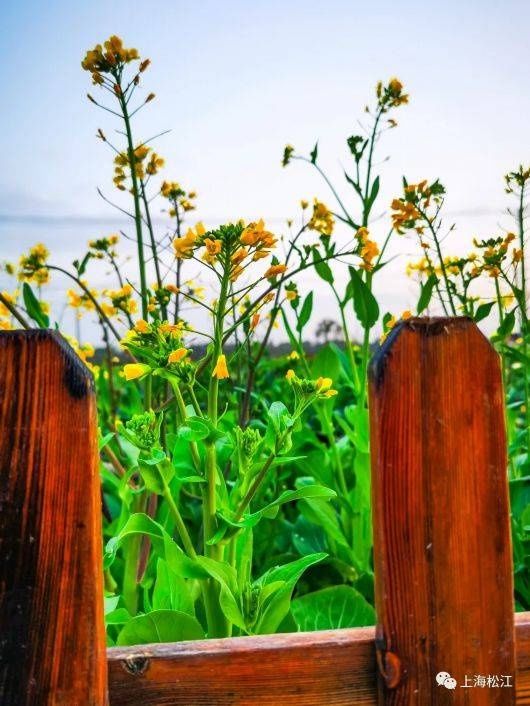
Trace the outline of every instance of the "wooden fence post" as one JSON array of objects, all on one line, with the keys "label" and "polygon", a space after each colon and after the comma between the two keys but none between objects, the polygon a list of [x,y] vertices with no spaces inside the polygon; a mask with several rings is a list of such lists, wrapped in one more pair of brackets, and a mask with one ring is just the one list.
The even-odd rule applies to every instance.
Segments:
[{"label": "wooden fence post", "polygon": [[98,472],[96,411],[91,375],[59,335],[49,331],[15,331],[0,334],[0,703],[12,706],[104,706],[106,702],[106,665],[101,558],[100,491]]},{"label": "wooden fence post", "polygon": [[388,706],[409,705],[427,706],[453,704],[504,706],[515,703],[515,676],[512,555],[510,536],[504,408],[499,358],[488,341],[468,318],[409,319],[394,330],[371,365],[370,378],[372,469],[377,626],[376,645],[380,676],[379,703]]}]

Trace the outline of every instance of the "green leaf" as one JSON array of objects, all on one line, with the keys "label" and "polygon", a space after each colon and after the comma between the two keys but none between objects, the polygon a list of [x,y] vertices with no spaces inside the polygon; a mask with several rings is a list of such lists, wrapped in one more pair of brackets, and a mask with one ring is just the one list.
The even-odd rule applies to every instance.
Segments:
[{"label": "green leaf", "polygon": [[27,314],[40,328],[49,328],[49,318],[43,311],[40,303],[29,284],[24,281],[22,290],[23,294],[23,298]]},{"label": "green leaf", "polygon": [[184,424],[180,426],[177,433],[179,438],[184,438],[186,441],[193,442],[199,441],[207,438],[210,432],[208,426],[204,421],[197,417],[189,417]]},{"label": "green leaf", "polygon": [[329,265],[326,261],[322,261],[321,256],[316,246],[313,250],[313,262],[314,268],[318,276],[325,281],[330,284],[334,284],[334,279],[332,271]]},{"label": "green leaf", "polygon": [[318,155],[318,141],[317,141],[310,155],[311,162],[312,164],[316,164],[317,159]]},{"label": "green leaf", "polygon": [[506,315],[503,321],[497,329],[496,336],[501,339],[505,339],[511,334],[513,329],[515,325],[515,309]]},{"label": "green leaf", "polygon": [[433,274],[431,274],[426,281],[426,282],[421,285],[421,290],[420,295],[417,306],[417,313],[419,314],[423,312],[428,306],[431,300],[434,288],[438,282],[438,278]]},{"label": "green leaf", "polygon": [[305,595],[292,601],[291,606],[292,613],[300,631],[309,631],[367,626],[375,624],[375,612],[373,608],[359,592],[350,586],[341,585],[327,588]]},{"label": "green leaf", "polygon": [[237,522],[228,516],[222,513],[218,513],[228,524],[238,527],[253,527],[264,517],[271,519],[276,517],[279,507],[286,503],[309,498],[317,498],[325,500],[329,500],[337,495],[334,490],[323,486],[314,484],[304,486],[296,490],[289,490],[282,492],[276,500],[256,511],[245,516]]},{"label": "green leaf", "polygon": [[121,646],[153,643],[174,642],[201,639],[205,637],[204,631],[197,619],[183,612],[170,610],[156,610],[144,615],[139,615],[129,621],[119,633],[116,644]]},{"label": "green leaf", "polygon": [[[292,593],[297,582],[307,568],[321,561],[328,556],[324,553],[316,553],[270,570],[255,583],[260,586],[268,598],[262,604],[254,632],[258,634],[274,633],[289,611]],[[276,583],[274,593],[266,589]]]},{"label": "green leaf", "polygon": [[113,625],[123,625],[130,621],[132,616],[130,614],[125,608],[121,607],[109,612],[105,616],[105,622],[106,626]]},{"label": "green leaf", "polygon": [[487,302],[479,305],[473,317],[473,318],[476,323],[481,321],[489,316],[490,313],[495,303],[496,302]]},{"label": "green leaf", "polygon": [[379,176],[377,176],[374,181],[365,207],[366,214],[369,214],[379,192],[380,180]]},{"label": "green leaf", "polygon": [[109,540],[105,548],[104,561],[105,568],[109,567],[114,560],[118,549],[127,538],[138,534],[149,537],[155,554],[166,561],[168,565],[176,574],[185,578],[196,578],[201,579],[208,578],[208,574],[196,561],[186,556],[182,550],[161,525],[144,513],[136,513],[131,515],[123,527],[117,535]]},{"label": "green leaf", "polygon": [[201,556],[196,558],[198,563],[220,586],[219,599],[219,604],[225,616],[234,624],[241,629],[246,631],[246,625],[237,598],[238,594],[237,575],[235,569],[226,562],[220,561]]},{"label": "green leaf", "polygon": [[110,432],[103,436],[100,435],[98,441],[98,448],[100,452],[111,440],[112,440],[115,435],[115,432]]},{"label": "green leaf", "polygon": [[331,540],[344,548],[349,549],[349,545],[340,526],[337,514],[332,506],[327,503],[317,499],[305,499],[299,506],[303,516],[318,526],[322,528]]},{"label": "green leaf", "polygon": [[180,611],[190,615],[194,615],[194,611],[193,588],[189,581],[179,576],[171,570],[167,562],[159,558],[156,565],[156,578],[153,590],[152,599],[152,604],[153,610],[161,610],[163,609]]},{"label": "green leaf", "polygon": [[311,374],[314,378],[323,377],[329,377],[335,382],[338,380],[341,369],[341,364],[340,359],[337,353],[337,349],[329,344],[322,346],[311,362]]},{"label": "green leaf", "polygon": [[138,465],[139,471],[146,488],[150,491],[161,495],[164,491],[164,485],[169,483],[175,474],[175,469],[161,450],[156,449],[152,451],[153,456],[149,458],[142,458],[143,453],[139,456]]},{"label": "green leaf", "polygon": [[313,292],[311,291],[306,297],[303,303],[298,320],[296,326],[296,331],[301,332],[310,319],[313,307]]},{"label": "green leaf", "polygon": [[349,269],[353,295],[353,304],[356,315],[363,328],[368,329],[372,328],[379,318],[379,307],[375,298],[371,291],[359,274],[351,265]]}]

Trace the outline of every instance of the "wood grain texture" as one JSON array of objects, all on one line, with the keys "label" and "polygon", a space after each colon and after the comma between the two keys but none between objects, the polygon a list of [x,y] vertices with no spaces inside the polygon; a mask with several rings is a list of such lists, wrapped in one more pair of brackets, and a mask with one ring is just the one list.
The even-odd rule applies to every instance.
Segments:
[{"label": "wood grain texture", "polygon": [[14,331],[0,334],[0,585],[0,703],[10,706],[103,706],[106,702],[106,661],[102,598],[100,485],[98,476],[96,411],[91,375],[59,335],[48,331]]},{"label": "wood grain texture", "polygon": [[[110,706],[237,706],[282,705],[292,706],[375,706],[377,702],[375,628],[362,628],[335,631],[189,642],[108,649]],[[517,650],[517,706],[530,706],[530,613],[515,614],[515,627]]]},{"label": "wood grain texture", "polygon": [[398,325],[371,366],[370,379],[372,470],[377,627],[376,640],[380,678],[380,704],[387,706],[442,706],[446,704],[505,706],[515,703],[515,688],[457,688],[452,691],[436,684],[436,673],[446,671],[462,685],[467,675],[510,675],[515,682],[512,552],[510,537],[504,407],[499,358],[489,343],[468,318],[451,319],[413,319]]},{"label": "wood grain texture", "polygon": [[110,706],[148,705],[153,706],[291,706],[344,705],[375,706],[375,657],[372,628],[293,634],[206,640],[163,645],[147,645],[124,648],[108,648]]}]

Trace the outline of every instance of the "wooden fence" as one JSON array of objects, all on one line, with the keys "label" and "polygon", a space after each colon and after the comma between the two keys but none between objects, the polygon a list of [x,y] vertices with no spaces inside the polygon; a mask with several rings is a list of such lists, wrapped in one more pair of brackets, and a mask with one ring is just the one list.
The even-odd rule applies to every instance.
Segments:
[{"label": "wooden fence", "polygon": [[372,363],[370,381],[374,555],[378,623],[377,627],[106,649],[102,602],[101,537],[95,401],[90,375],[58,334],[46,331],[10,332],[0,334],[0,704],[81,706],[244,705],[343,705],[416,706],[530,704],[530,613],[514,615],[503,396],[498,356],[471,321],[458,319],[414,319],[398,325]]}]

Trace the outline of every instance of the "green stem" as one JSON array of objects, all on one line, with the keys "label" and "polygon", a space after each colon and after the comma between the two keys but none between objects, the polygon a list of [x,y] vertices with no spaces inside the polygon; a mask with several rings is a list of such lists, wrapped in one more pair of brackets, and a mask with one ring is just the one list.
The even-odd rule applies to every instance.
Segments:
[{"label": "green stem", "polygon": [[148,315],[146,272],[142,224],[142,215],[140,205],[140,195],[138,185],[138,178],[136,172],[136,163],[131,125],[126,101],[121,89],[120,80],[116,80],[120,89],[119,101],[124,121],[128,148],[129,162],[132,184],[132,190],[134,205],[134,215],[138,254],[140,281],[140,290],[142,306],[142,318],[147,321]]}]

